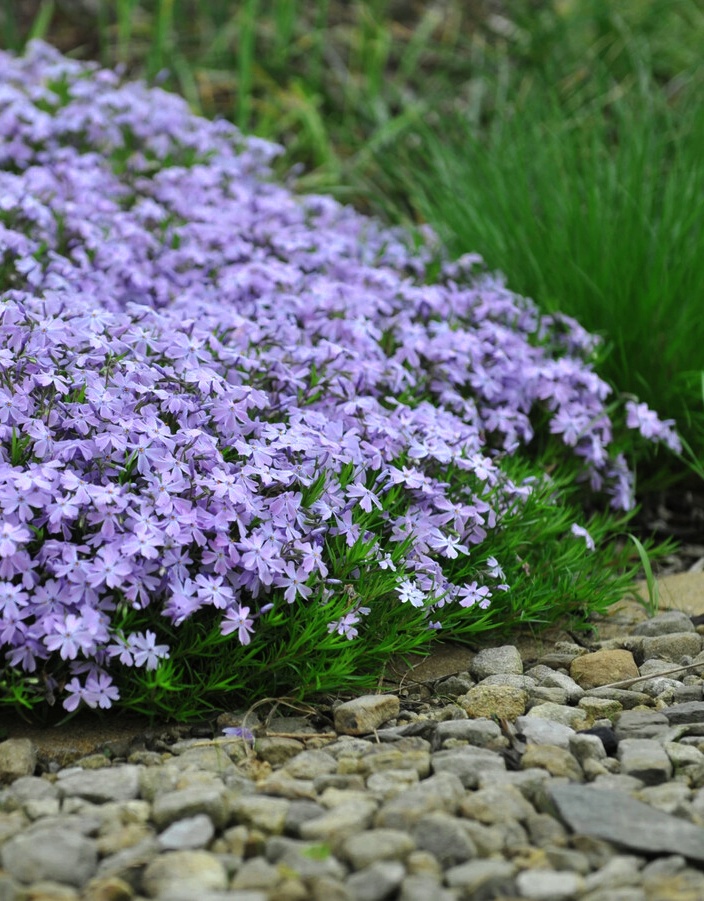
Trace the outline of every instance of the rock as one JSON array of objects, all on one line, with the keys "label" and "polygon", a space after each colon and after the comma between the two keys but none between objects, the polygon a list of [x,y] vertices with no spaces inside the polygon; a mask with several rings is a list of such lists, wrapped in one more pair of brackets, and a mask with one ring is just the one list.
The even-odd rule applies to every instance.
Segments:
[{"label": "rock", "polygon": [[[649,676],[654,677],[658,677],[670,672],[673,668],[672,662],[657,657],[653,657],[645,660],[640,664],[639,669],[640,675],[643,677]],[[685,672],[672,674],[676,679],[685,675]]]},{"label": "rock", "polygon": [[301,878],[308,879],[319,878],[324,876],[342,880],[347,872],[346,868],[337,857],[333,855],[327,843],[319,843],[296,840],[280,836],[273,836],[266,840],[266,859],[271,863],[275,863],[295,871]]},{"label": "rock", "polygon": [[51,799],[58,799],[58,792],[56,786],[43,778],[29,775],[20,777],[14,780],[8,790],[8,794],[22,804],[32,801]]},{"label": "rock", "polygon": [[663,711],[627,710],[615,717],[614,726],[616,736],[619,741],[630,738],[654,738],[663,734],[669,729],[670,721]]},{"label": "rock", "polygon": [[97,804],[113,801],[125,801],[138,798],[140,786],[140,767],[126,764],[118,767],[75,772],[63,771],[59,773],[56,787],[59,798],[79,797]]},{"label": "rock", "polygon": [[441,680],[436,686],[436,690],[439,695],[451,698],[456,698],[460,695],[466,693],[475,683],[468,673],[460,673]]},{"label": "rock", "polygon": [[285,737],[273,736],[265,736],[267,737],[257,738],[255,742],[254,748],[259,758],[269,763],[274,767],[279,767],[304,750],[304,746],[302,742]]},{"label": "rock", "polygon": [[634,887],[608,888],[595,890],[581,896],[579,901],[647,901],[645,893],[642,888],[633,886]]},{"label": "rock", "polygon": [[[532,692],[536,687],[536,681],[528,676],[511,673],[499,673],[485,677],[479,684],[483,685],[506,685]],[[473,685],[468,685],[463,694],[475,686]]]},{"label": "rock", "polygon": [[280,869],[263,858],[255,857],[245,861],[239,868],[232,880],[230,887],[238,892],[246,890],[257,889],[263,890],[269,894],[274,892],[281,879]]},{"label": "rock", "polygon": [[318,793],[322,793],[326,788],[331,787],[341,789],[363,790],[365,786],[365,781],[363,776],[359,774],[348,774],[332,773],[316,777],[313,781],[314,790]]},{"label": "rock", "polygon": [[292,800],[306,799],[314,801],[317,796],[312,779],[308,780],[289,778],[284,770],[277,770],[257,783],[257,791],[264,794],[271,795]]},{"label": "rock", "polygon": [[[640,868],[642,863],[641,859],[633,855],[618,854],[613,857],[602,867],[586,876],[585,881],[585,889],[589,892],[599,889],[613,889],[619,887],[637,885],[641,882]],[[681,860],[684,866],[684,859]]]},{"label": "rock", "polygon": [[576,758],[567,750],[563,748],[549,745],[528,745],[521,761],[522,768],[527,769],[535,767],[547,770],[553,776],[562,776],[574,781],[580,782],[584,780],[584,774]]},{"label": "rock", "polygon": [[574,832],[606,840],[620,847],[643,854],[681,854],[694,861],[704,862],[704,829],[673,816],[662,813],[643,803],[633,799],[628,795],[613,791],[600,791],[592,787],[566,784],[548,785],[548,791],[561,818]]},{"label": "rock", "polygon": [[446,813],[436,811],[422,816],[414,828],[413,837],[418,848],[429,852],[438,860],[443,869],[460,864],[471,858],[477,856],[477,849],[460,820]]},{"label": "rock", "polygon": [[424,874],[412,874],[405,877],[401,885],[398,901],[427,901],[431,899],[435,901],[456,901],[457,896],[452,892],[441,887],[438,878],[430,875]]},{"label": "rock", "polygon": [[158,837],[159,846],[166,850],[184,850],[204,848],[208,845],[214,836],[215,830],[212,822],[206,814],[199,814],[193,817],[183,819],[173,823],[163,832]]},{"label": "rock", "polygon": [[[400,747],[401,742],[397,742],[391,747],[380,745],[372,746],[359,762],[358,766],[360,771],[366,775],[390,770],[407,769],[414,768],[421,779],[427,776],[430,770],[430,753],[426,750],[404,749]],[[338,764],[338,769],[342,769],[342,765]]]},{"label": "rock", "polygon": [[497,647],[480,650],[471,662],[469,670],[472,676],[479,680],[497,674],[514,674],[519,675],[523,674],[523,662],[517,647],[510,645]]},{"label": "rock", "polygon": [[346,887],[354,901],[382,901],[387,898],[399,887],[405,876],[405,870],[402,864],[396,861],[379,861],[364,869],[352,874],[347,880]]},{"label": "rock", "polygon": [[526,675],[531,677],[539,687],[559,688],[565,691],[568,702],[576,704],[584,696],[584,689],[571,677],[563,673],[561,673],[543,664],[540,664],[527,671]]},{"label": "rock", "polygon": [[538,663],[556,669],[562,668],[568,670],[575,657],[584,655],[587,651],[583,647],[572,642],[560,641],[556,641],[552,650],[540,657]]},{"label": "rock", "polygon": [[484,772],[496,770],[505,770],[505,763],[503,758],[494,752],[482,748],[466,747],[435,752],[432,756],[431,763],[433,773],[453,773],[460,778],[465,789],[472,789],[478,786],[480,777]]},{"label": "rock", "polygon": [[694,765],[702,765],[704,762],[704,754],[696,747],[684,745],[679,742],[672,741],[663,743],[663,748],[668,755],[674,767],[677,769]]},{"label": "rock", "polygon": [[567,693],[565,689],[557,687],[538,686],[531,690],[529,698],[529,708],[536,706],[543,703],[552,703],[558,705],[566,705],[568,701]]},{"label": "rock", "polygon": [[404,769],[402,770],[390,770],[370,775],[367,781],[367,787],[380,800],[385,801],[398,795],[409,788],[419,783],[419,777],[417,771],[413,769]]},{"label": "rock", "polygon": [[665,717],[668,724],[672,725],[696,723],[704,723],[704,702],[699,701],[677,704],[664,708],[660,713]]},{"label": "rock", "polygon": [[638,677],[639,672],[631,652],[624,650],[601,650],[583,655],[574,659],[570,667],[570,676],[576,683],[584,689],[590,689]]},{"label": "rock", "polygon": [[4,869],[14,878],[23,883],[31,883],[41,880],[50,880],[80,888],[95,875],[97,868],[97,851],[95,841],[67,828],[42,825],[14,836],[4,843],[0,849],[0,861]]},{"label": "rock", "polygon": [[304,823],[322,816],[326,812],[324,808],[316,802],[308,800],[300,800],[292,803],[289,808],[284,824],[284,833],[291,835],[300,836],[300,828]]},{"label": "rock", "polygon": [[570,739],[575,733],[574,729],[568,726],[550,719],[546,719],[536,716],[521,716],[516,721],[516,730],[524,736],[528,743],[539,745],[547,744],[568,749]]},{"label": "rock", "polygon": [[633,689],[597,687],[589,690],[585,697],[605,699],[611,702],[615,701],[619,703],[623,709],[632,709],[639,706],[652,704],[652,702],[649,696],[638,690],[638,682]]},{"label": "rock", "polygon": [[206,891],[224,891],[228,885],[227,873],[224,866],[214,855],[198,850],[186,850],[164,853],[153,859],[145,869],[142,879],[142,883],[147,894],[154,898],[174,893],[182,898],[202,898]]},{"label": "rock", "polygon": [[510,785],[488,786],[477,791],[467,793],[460,802],[459,809],[462,816],[489,825],[508,822],[512,820],[523,821],[535,815],[535,811],[530,803],[524,797],[518,789]]},{"label": "rock", "polygon": [[682,782],[667,782],[665,783],[644,788],[635,793],[634,797],[665,813],[681,817],[686,820],[690,818],[690,803],[693,792]]},{"label": "rock", "polygon": [[85,887],[82,893],[82,901],[133,901],[134,896],[134,892],[131,886],[125,881],[116,877],[106,877],[108,878],[94,877]]},{"label": "rock", "polygon": [[621,773],[640,779],[645,785],[656,785],[666,781],[672,776],[673,768],[670,759],[660,743],[653,739],[624,739],[619,742],[617,753],[618,758],[621,764]]},{"label": "rock", "polygon": [[607,719],[612,721],[623,709],[621,702],[614,699],[600,698],[585,696],[578,703],[579,707],[584,710],[587,716],[587,723],[591,724],[600,719]]},{"label": "rock", "polygon": [[464,695],[458,698],[458,702],[470,717],[496,717],[512,720],[525,713],[528,695],[525,690],[506,685],[496,685],[478,684]]},{"label": "rock", "polygon": [[331,877],[323,876],[315,876],[307,880],[309,895],[307,901],[354,901],[353,897],[343,883]]},{"label": "rock", "polygon": [[7,784],[20,777],[33,775],[37,764],[37,750],[35,746],[29,739],[19,738],[11,738],[0,743],[0,784]]},{"label": "rock", "polygon": [[697,656],[702,649],[702,636],[692,631],[674,633],[642,638],[641,651],[644,661],[653,658],[658,658],[678,664],[684,656]]},{"label": "rock", "polygon": [[408,833],[393,829],[372,829],[365,832],[351,836],[342,843],[339,850],[339,855],[343,860],[347,860],[356,870],[361,869],[381,860],[405,859],[416,847],[416,843]]},{"label": "rock", "polygon": [[577,873],[543,869],[529,870],[517,874],[516,885],[521,897],[538,901],[570,901],[581,894],[584,889],[584,877]]},{"label": "rock", "polygon": [[400,708],[399,697],[392,695],[366,695],[340,704],[334,711],[334,720],[336,732],[351,735],[362,735],[371,733],[379,726],[398,715]]},{"label": "rock", "polygon": [[374,822],[375,827],[379,828],[383,827],[404,830],[409,830],[424,814],[438,810],[454,813],[464,795],[464,788],[459,778],[451,773],[440,773],[424,780],[414,787],[384,803],[376,815]]},{"label": "rock", "polygon": [[[230,816],[230,811],[227,801],[227,794],[224,787],[210,786],[194,786],[160,795],[153,801],[152,816],[157,828],[161,830],[173,822],[200,814],[206,814],[213,822],[218,829],[225,826]],[[264,804],[273,799],[262,798],[257,800]]]},{"label": "rock", "polygon": [[472,719],[457,720],[438,723],[435,732],[435,741],[439,746],[448,739],[463,740],[476,747],[498,748],[504,747],[507,743],[501,732],[499,725],[493,720],[487,717],[479,717]]},{"label": "rock", "polygon": [[607,756],[607,752],[603,742],[599,735],[580,733],[575,733],[570,737],[569,744],[569,751],[581,765],[587,760],[592,760],[603,761]]},{"label": "rock", "polygon": [[488,859],[471,861],[449,869],[445,874],[446,884],[451,888],[456,888],[462,892],[462,897],[474,901],[488,901],[493,898],[514,896],[515,884],[514,880],[515,868],[513,864],[504,860]]},{"label": "rock", "polygon": [[[21,895],[12,895],[12,901],[40,901],[79,901],[79,894],[74,888],[55,882],[48,880],[40,880],[32,883],[30,887]],[[7,901],[1,894],[2,901]],[[0,891],[2,885],[0,882]]]},{"label": "rock", "polygon": [[213,773],[224,779],[228,774],[235,774],[237,770],[234,763],[228,754],[228,747],[241,748],[241,744],[217,744],[213,743],[193,746],[183,750],[170,762],[176,769],[181,771],[190,769],[203,773]]},{"label": "rock", "polygon": [[377,804],[370,799],[349,801],[338,805],[324,815],[301,824],[299,831],[301,836],[305,839],[336,841],[340,842],[345,838],[355,833],[370,827],[377,809]]},{"label": "rock", "polygon": [[690,616],[679,610],[668,610],[638,624],[631,629],[631,634],[641,636],[659,636],[674,633],[695,632],[695,627]]},{"label": "rock", "polygon": [[582,708],[546,702],[531,708],[527,715],[528,718],[540,718],[564,725],[574,729],[585,728],[587,721],[587,715]]},{"label": "rock", "polygon": [[277,835],[282,833],[291,804],[288,800],[270,797],[253,795],[240,797],[233,800],[230,810],[235,821],[249,827],[258,829],[268,835]]},{"label": "rock", "polygon": [[302,752],[284,764],[283,770],[295,779],[312,780],[319,776],[326,775],[336,772],[337,768],[337,760],[323,750],[308,750]]}]

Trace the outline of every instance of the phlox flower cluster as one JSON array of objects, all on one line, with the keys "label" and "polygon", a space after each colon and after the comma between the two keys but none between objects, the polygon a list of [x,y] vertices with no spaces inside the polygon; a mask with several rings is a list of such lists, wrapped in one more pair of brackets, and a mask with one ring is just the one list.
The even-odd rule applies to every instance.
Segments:
[{"label": "phlox flower cluster", "polygon": [[[609,390],[589,366],[594,341],[573,320],[544,316],[471,258],[444,264],[436,283],[427,284],[427,269],[436,252],[431,235],[422,246],[322,196],[299,197],[271,180],[269,165],[279,148],[255,138],[245,138],[229,123],[195,118],[181,99],[61,56],[43,43],[32,43],[23,59],[0,53],[0,638],[6,666],[41,674],[69,711],[81,704],[108,707],[120,697],[115,674],[125,667],[157,668],[170,652],[156,631],[123,632],[124,611],[156,609],[171,628],[209,609],[219,617],[221,632],[244,646],[257,641],[257,623],[274,605],[323,604],[337,591],[332,541],[363,550],[359,569],[394,573],[396,592],[387,602],[425,609],[430,628],[439,628],[448,606],[483,609],[507,586],[501,564],[492,557],[466,581],[451,581],[452,563],[471,554],[531,488],[506,478],[500,460],[531,441],[536,409],[580,464],[582,477],[621,509],[632,504],[631,477],[623,457],[613,450],[612,423],[603,405]],[[671,425],[633,404],[626,423],[651,439],[677,444]],[[359,598],[328,629],[353,640],[370,612]]]}]

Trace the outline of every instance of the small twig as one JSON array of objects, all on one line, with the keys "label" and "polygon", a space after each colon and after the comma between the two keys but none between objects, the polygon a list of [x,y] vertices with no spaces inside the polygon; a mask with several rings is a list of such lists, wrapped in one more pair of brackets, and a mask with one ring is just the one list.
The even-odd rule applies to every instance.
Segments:
[{"label": "small twig", "polygon": [[254,737],[287,738],[305,741],[315,738],[328,738],[333,739],[338,737],[338,733],[334,732],[277,732],[279,731],[272,732],[266,731],[264,735]]},{"label": "small twig", "polygon": [[599,686],[599,688],[626,688],[639,682],[670,675],[698,668],[704,668],[704,662],[700,662],[684,666],[680,666],[666,671],[650,674]]}]

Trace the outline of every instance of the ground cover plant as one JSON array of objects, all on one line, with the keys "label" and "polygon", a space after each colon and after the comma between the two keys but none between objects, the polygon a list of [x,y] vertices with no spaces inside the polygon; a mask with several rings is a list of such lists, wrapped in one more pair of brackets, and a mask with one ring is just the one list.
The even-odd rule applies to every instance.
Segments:
[{"label": "ground cover plant", "polygon": [[[595,370],[617,390],[633,392],[676,423],[694,451],[686,460],[704,459],[704,413],[699,382],[704,365],[701,315],[702,130],[700,49],[704,38],[704,15],[698,0],[595,0],[587,4],[574,0],[433,0],[429,3],[392,0],[215,0],[206,4],[188,0],[19,0],[0,9],[0,43],[19,50],[30,36],[44,35],[73,56],[98,59],[180,92],[198,113],[227,116],[244,130],[280,142],[286,150],[273,164],[281,177],[300,163],[294,185],[300,191],[323,190],[394,222],[430,221],[455,254],[478,251],[515,291],[531,296],[543,312],[565,311],[605,338]],[[680,459],[633,444],[641,487],[659,488],[689,472]]]},{"label": "ground cover plant", "polygon": [[[121,707],[182,717],[200,714],[211,705],[286,690],[298,693],[374,685],[389,654],[421,647],[439,632],[465,641],[483,631],[587,616],[621,597],[630,577],[613,545],[622,524],[615,514],[633,506],[632,476],[619,448],[629,431],[678,449],[675,431],[635,399],[615,397],[591,366],[596,340],[567,316],[545,316],[471,257],[449,262],[431,234],[391,230],[324,196],[299,197],[272,179],[269,164],[280,148],[240,133],[231,123],[196,118],[180,98],[64,57],[36,41],[22,58],[0,56],[0,251],[0,502],[0,640],[3,644],[2,701],[21,707]],[[590,496],[606,510],[587,519],[576,503]]]}]

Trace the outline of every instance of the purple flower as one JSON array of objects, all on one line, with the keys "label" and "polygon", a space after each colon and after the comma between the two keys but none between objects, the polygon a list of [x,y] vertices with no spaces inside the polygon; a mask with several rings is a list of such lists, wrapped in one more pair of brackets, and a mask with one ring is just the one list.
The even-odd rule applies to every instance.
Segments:
[{"label": "purple flower", "polygon": [[168,646],[156,644],[157,639],[156,634],[148,630],[143,635],[135,633],[129,636],[128,642],[135,665],[139,667],[143,666],[148,670],[153,670],[157,668],[160,660],[168,658],[169,656]]},{"label": "purple flower", "polygon": [[85,688],[82,693],[82,698],[89,707],[109,708],[114,701],[118,700],[120,696],[117,687],[112,684],[112,680],[110,676],[104,673],[90,674],[86,680]]},{"label": "purple flower", "polygon": [[254,733],[249,729],[245,727],[226,727],[222,729],[222,734],[228,737],[237,737],[241,738],[246,742],[254,745],[255,739]]},{"label": "purple flower", "polygon": [[626,423],[629,428],[638,430],[645,437],[651,440],[664,441],[670,449],[677,453],[682,451],[681,442],[674,431],[675,420],[660,420],[657,415],[643,403],[637,403],[633,401],[626,401]]},{"label": "purple flower", "polygon": [[586,529],[574,522],[569,529],[574,536],[583,538],[587,547],[590,551],[595,551],[595,544],[593,539]]},{"label": "purple flower", "polygon": [[20,545],[30,539],[30,531],[23,526],[6,521],[0,528],[0,557],[6,558],[15,555]]},{"label": "purple flower", "polygon": [[490,604],[491,592],[489,588],[485,586],[480,586],[474,581],[463,586],[458,590],[457,595],[461,607],[472,607],[475,603],[482,609],[486,609]]},{"label": "purple flower", "polygon": [[251,608],[238,605],[228,610],[221,624],[221,634],[227,635],[237,630],[239,640],[242,645],[248,645],[251,640],[251,635],[253,632],[253,619],[249,616]]},{"label": "purple flower", "polygon": [[426,601],[424,592],[420,590],[416,583],[409,579],[404,579],[397,585],[396,589],[399,599],[403,603],[409,603],[414,607],[423,607]]},{"label": "purple flower", "polygon": [[360,483],[355,483],[348,486],[346,490],[347,497],[358,499],[359,506],[367,513],[371,512],[372,508],[382,509],[382,505],[378,497],[370,490]]},{"label": "purple flower", "polygon": [[287,561],[284,566],[284,570],[282,574],[277,576],[274,583],[279,587],[284,589],[284,597],[287,603],[291,604],[295,602],[299,596],[304,599],[308,598],[313,590],[306,583],[310,574],[301,567],[297,567],[292,561]]},{"label": "purple flower", "polygon": [[124,559],[118,550],[112,545],[108,544],[99,549],[96,556],[88,568],[87,582],[95,588],[104,584],[110,588],[120,587],[133,570],[130,562]]},{"label": "purple flower", "polygon": [[[171,628],[217,611],[221,633],[244,646],[255,642],[258,617],[273,606],[317,603],[328,598],[350,555],[354,579],[387,579],[390,596],[427,612],[431,629],[441,625],[445,609],[489,606],[492,591],[477,582],[458,585],[470,557],[532,493],[535,483],[513,484],[503,462],[538,438],[561,444],[586,487],[606,494],[615,509],[633,505],[633,483],[605,403],[610,388],[590,368],[595,340],[569,317],[546,316],[479,266],[476,256],[440,264],[439,278],[429,284],[430,267],[443,254],[429,230],[421,244],[325,197],[300,197],[274,182],[269,164],[280,150],[227,124],[196,118],[183,100],[64,57],[44,43],[31,42],[23,59],[0,52],[0,105],[5,141],[0,147],[0,256],[4,267],[0,304],[0,638],[8,665],[35,672],[38,660],[56,688],[65,681],[64,707],[108,706],[119,697],[110,675],[122,665],[151,669],[169,654],[156,622]],[[680,447],[671,423],[629,400],[625,422],[647,438]],[[347,611],[329,630],[353,640],[366,608]],[[151,617],[151,629],[130,634],[124,617]],[[506,578],[491,556],[483,569],[492,581]]]}]

